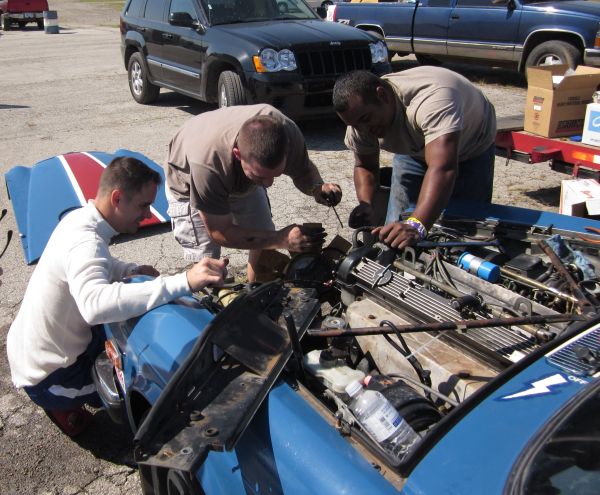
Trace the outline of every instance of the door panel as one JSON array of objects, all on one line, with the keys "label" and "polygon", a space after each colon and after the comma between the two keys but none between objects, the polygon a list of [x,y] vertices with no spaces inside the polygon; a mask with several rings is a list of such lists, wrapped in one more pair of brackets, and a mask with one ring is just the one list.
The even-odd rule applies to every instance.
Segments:
[{"label": "door panel", "polygon": [[448,37],[448,55],[467,58],[473,58],[504,61],[512,61],[515,49],[515,40],[517,36],[521,14],[521,10],[519,6],[515,9],[508,8],[508,2],[493,4],[491,0],[458,0],[456,8],[452,12],[450,17]]},{"label": "door panel", "polygon": [[[199,94],[201,74],[206,54],[206,45],[204,41],[204,36],[193,28],[169,25],[169,32],[163,34],[164,42],[164,59],[163,72],[166,83],[195,94]],[[169,15],[174,12],[184,12],[189,14],[192,19],[196,20],[200,19],[195,3],[190,0],[172,0],[169,9]]]}]

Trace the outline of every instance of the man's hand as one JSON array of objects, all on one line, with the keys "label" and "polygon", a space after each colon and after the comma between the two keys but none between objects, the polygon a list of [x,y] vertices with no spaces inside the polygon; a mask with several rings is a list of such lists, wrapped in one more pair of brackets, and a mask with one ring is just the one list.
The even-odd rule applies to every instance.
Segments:
[{"label": "man's hand", "polygon": [[291,252],[311,252],[318,251],[322,246],[327,235],[323,229],[312,228],[296,225],[291,225],[281,230],[284,233],[287,245],[284,248]]},{"label": "man's hand", "polygon": [[370,232],[374,235],[378,236],[380,241],[393,248],[401,249],[417,243],[421,238],[417,228],[402,222],[393,222],[382,227],[377,227]]},{"label": "man's hand", "polygon": [[148,265],[141,265],[136,268],[135,273],[141,275],[146,275],[154,277],[158,277],[161,273],[152,266]]},{"label": "man's hand", "polygon": [[191,291],[195,292],[207,286],[222,286],[227,272],[227,266],[229,262],[229,258],[218,259],[208,258],[204,258],[199,262],[194,264],[186,273],[187,280]]},{"label": "man's hand", "polygon": [[349,216],[348,224],[350,228],[354,228],[354,229],[365,226],[373,226],[375,223],[375,213],[371,205],[362,201],[358,206],[353,209]]},{"label": "man's hand", "polygon": [[341,201],[342,195],[341,187],[339,185],[331,183],[325,183],[317,187],[313,190],[313,196],[316,202],[328,206],[335,206]]}]

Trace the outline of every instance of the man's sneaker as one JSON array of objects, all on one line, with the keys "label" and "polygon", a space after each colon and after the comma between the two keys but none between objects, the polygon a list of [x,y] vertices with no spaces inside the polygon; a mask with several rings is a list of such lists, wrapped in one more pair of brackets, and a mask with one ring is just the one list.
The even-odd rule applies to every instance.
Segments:
[{"label": "man's sneaker", "polygon": [[44,410],[51,420],[66,434],[70,437],[74,437],[83,432],[87,428],[93,417],[93,415],[82,406],[80,408],[68,410]]}]

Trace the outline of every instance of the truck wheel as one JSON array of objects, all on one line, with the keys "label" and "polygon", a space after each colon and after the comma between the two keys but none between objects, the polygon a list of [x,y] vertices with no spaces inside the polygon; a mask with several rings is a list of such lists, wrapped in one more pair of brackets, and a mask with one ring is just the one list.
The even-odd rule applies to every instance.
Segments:
[{"label": "truck wheel", "polygon": [[1,18],[2,30],[5,31],[9,31],[10,29],[10,20],[7,14],[2,14]]},{"label": "truck wheel", "polygon": [[146,66],[140,53],[136,51],[130,58],[128,64],[128,76],[130,91],[135,101],[142,104],[147,104],[156,100],[159,96],[160,88],[149,81]]},{"label": "truck wheel", "polygon": [[577,48],[570,43],[562,41],[547,41],[535,47],[528,56],[526,62],[526,67],[531,67],[545,65],[565,64],[569,66],[574,69],[582,60],[581,54]]},{"label": "truck wheel", "polygon": [[44,29],[44,24],[43,20],[38,20],[37,23],[38,29]]},{"label": "truck wheel", "polygon": [[419,64],[419,65],[440,66],[441,62],[433,57],[428,55],[427,55],[417,54],[419,55],[415,55],[416,59]]},{"label": "truck wheel", "polygon": [[225,71],[220,74],[218,85],[218,104],[219,108],[246,104],[246,98],[243,84],[238,74],[232,71]]}]

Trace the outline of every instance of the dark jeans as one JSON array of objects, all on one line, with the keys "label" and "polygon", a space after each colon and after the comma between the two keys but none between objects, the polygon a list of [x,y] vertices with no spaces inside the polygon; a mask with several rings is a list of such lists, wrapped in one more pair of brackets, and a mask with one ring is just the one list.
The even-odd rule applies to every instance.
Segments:
[{"label": "dark jeans", "polygon": [[[393,168],[390,195],[385,223],[387,224],[400,219],[402,213],[412,205],[416,204],[427,168],[424,163],[409,156],[396,154],[393,160]],[[485,152],[474,158],[458,163],[458,173],[451,199],[466,199],[490,203],[492,196],[493,188],[495,153],[495,144],[492,144]]]},{"label": "dark jeans", "polygon": [[25,391],[34,403],[45,409],[52,410],[65,410],[74,409],[84,404],[88,404],[94,407],[102,407],[102,402],[96,391],[91,374],[91,370],[97,356],[104,350],[105,334],[101,325],[92,328],[92,340],[87,348],[72,365],[54,371],[38,384],[30,387],[23,387]]}]

